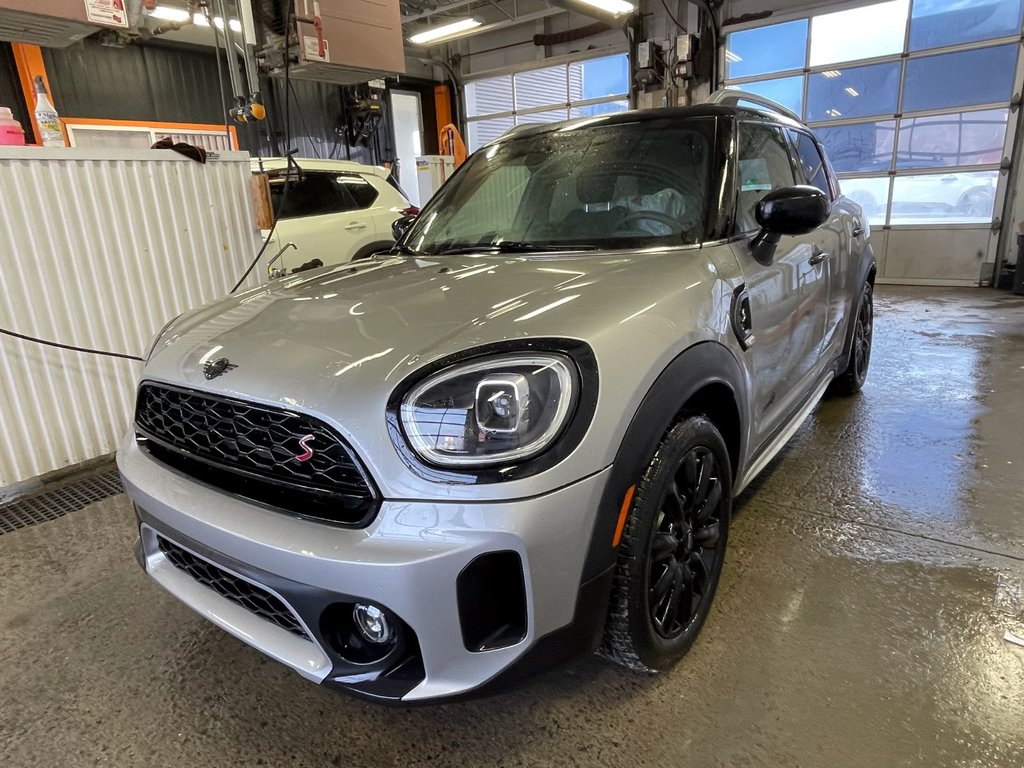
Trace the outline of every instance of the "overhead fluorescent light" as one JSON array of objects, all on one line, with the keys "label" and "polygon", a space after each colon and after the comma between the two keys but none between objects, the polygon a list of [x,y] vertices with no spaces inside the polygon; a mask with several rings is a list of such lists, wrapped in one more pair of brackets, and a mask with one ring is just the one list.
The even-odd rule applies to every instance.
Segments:
[{"label": "overhead fluorescent light", "polygon": [[841,72],[834,70],[823,71],[822,73],[825,77],[830,79],[842,76],[841,75]]},{"label": "overhead fluorescent light", "polygon": [[741,56],[730,50],[726,49],[726,60],[732,63],[736,63],[743,60]]},{"label": "overhead fluorescent light", "polygon": [[188,21],[190,17],[189,11],[184,8],[160,5],[147,14],[152,18],[174,22],[181,23]]},{"label": "overhead fluorescent light", "polygon": [[580,3],[617,16],[627,14],[634,12],[637,8],[636,4],[622,0],[576,0]]},{"label": "overhead fluorescent light", "polygon": [[859,92],[852,87],[846,87],[844,91],[850,95],[850,96],[855,97],[859,96]]},{"label": "overhead fluorescent light", "polygon": [[467,18],[420,32],[407,38],[410,43],[418,45],[442,41],[466,32],[480,26],[482,22],[473,18]]}]

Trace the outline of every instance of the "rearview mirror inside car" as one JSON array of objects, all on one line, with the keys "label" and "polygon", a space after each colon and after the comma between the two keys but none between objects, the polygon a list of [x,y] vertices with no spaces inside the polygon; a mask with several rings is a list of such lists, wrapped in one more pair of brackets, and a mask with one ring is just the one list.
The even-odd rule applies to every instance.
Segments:
[{"label": "rearview mirror inside car", "polygon": [[751,242],[752,255],[761,263],[770,264],[782,235],[800,235],[809,233],[825,222],[831,213],[831,201],[819,188],[807,185],[797,185],[772,191],[765,195],[756,205],[755,218],[761,229]]}]

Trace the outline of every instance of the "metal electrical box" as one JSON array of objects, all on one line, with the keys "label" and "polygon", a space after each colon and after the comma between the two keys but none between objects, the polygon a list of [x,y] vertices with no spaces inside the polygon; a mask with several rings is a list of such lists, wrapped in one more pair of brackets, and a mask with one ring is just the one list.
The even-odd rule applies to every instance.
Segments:
[{"label": "metal electrical box", "polygon": [[130,26],[124,2],[120,0],[6,0],[0,7],[0,40],[31,44],[47,47],[65,47],[103,28],[126,28]]},{"label": "metal electrical box", "polygon": [[436,192],[440,187],[455,171],[454,157],[446,155],[431,155],[416,157],[417,181],[419,194],[420,206],[424,205]]},{"label": "metal electrical box", "polygon": [[298,63],[290,67],[289,77],[341,84],[363,83],[386,74],[400,74],[406,72],[399,0],[321,0],[316,3],[311,0],[295,0],[294,16],[299,40]]}]

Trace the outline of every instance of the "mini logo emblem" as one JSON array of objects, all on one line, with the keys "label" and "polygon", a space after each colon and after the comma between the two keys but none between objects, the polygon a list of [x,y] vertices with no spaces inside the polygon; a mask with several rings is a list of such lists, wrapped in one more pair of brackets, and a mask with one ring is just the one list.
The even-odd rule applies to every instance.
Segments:
[{"label": "mini logo emblem", "polygon": [[225,373],[238,367],[230,362],[228,358],[220,358],[216,360],[206,362],[203,367],[203,372],[206,379],[211,380],[217,378]]},{"label": "mini logo emblem", "polygon": [[314,454],[314,452],[311,445],[314,440],[314,435],[310,434],[304,436],[299,440],[299,444],[305,451],[294,458],[300,462],[305,462],[312,458]]}]

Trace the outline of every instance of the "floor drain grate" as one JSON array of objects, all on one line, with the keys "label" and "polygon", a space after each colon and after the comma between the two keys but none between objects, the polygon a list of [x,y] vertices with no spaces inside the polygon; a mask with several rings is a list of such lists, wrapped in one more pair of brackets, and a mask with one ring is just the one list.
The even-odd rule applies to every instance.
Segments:
[{"label": "floor drain grate", "polygon": [[52,521],[72,512],[80,510],[90,504],[124,492],[117,469],[107,471],[64,483],[50,490],[4,504],[0,504],[0,535],[43,522]]}]

